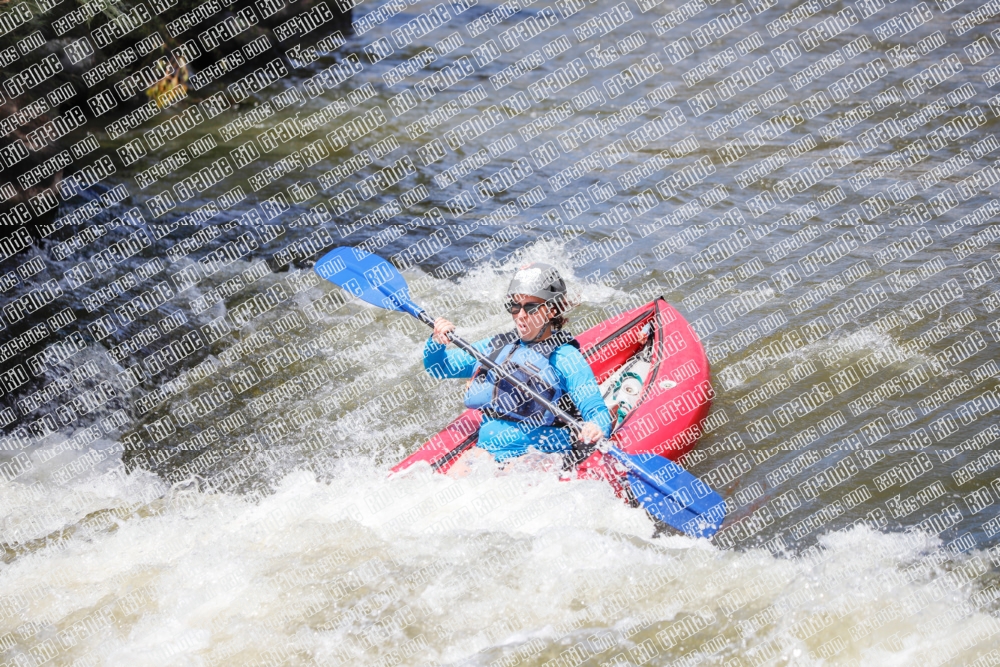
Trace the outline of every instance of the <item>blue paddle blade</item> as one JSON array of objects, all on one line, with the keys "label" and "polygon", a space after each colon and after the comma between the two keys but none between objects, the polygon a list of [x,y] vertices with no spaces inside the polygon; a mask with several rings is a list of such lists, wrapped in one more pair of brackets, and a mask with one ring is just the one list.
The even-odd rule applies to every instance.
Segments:
[{"label": "blue paddle blade", "polygon": [[711,537],[719,530],[725,517],[726,507],[724,499],[700,480],[677,464],[663,457],[646,455],[629,455],[619,450],[614,453],[617,459],[627,461],[628,474],[627,478],[636,500],[655,518],[687,534],[697,537]]},{"label": "blue paddle blade", "polygon": [[[700,537],[709,537],[719,530],[725,515],[725,504],[722,498],[698,479],[673,462],[660,456],[643,455],[635,456],[626,454],[617,448],[610,448],[610,453],[628,468],[628,481],[637,500],[656,518],[685,533]],[[412,302],[405,279],[389,262],[364,250],[351,247],[340,247],[332,250],[317,261],[314,269],[319,276],[341,287],[360,300],[385,309],[405,312],[432,326],[434,321],[418,306]],[[452,338],[464,349],[482,362],[485,358],[461,339]]]},{"label": "blue paddle blade", "polygon": [[339,247],[330,251],[316,262],[314,270],[319,276],[339,286],[362,301],[385,309],[405,312],[419,318],[420,309],[412,302],[405,279],[390,263],[378,256],[361,249],[350,247]]}]

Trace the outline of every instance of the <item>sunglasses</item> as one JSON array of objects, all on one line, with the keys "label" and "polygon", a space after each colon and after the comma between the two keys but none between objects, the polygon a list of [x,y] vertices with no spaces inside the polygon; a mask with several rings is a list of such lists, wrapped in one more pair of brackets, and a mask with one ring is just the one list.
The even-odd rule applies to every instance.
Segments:
[{"label": "sunglasses", "polygon": [[513,302],[509,302],[505,305],[507,312],[513,315],[517,315],[522,309],[529,315],[534,315],[541,307],[547,305],[543,302],[539,303],[534,302],[523,304]]}]

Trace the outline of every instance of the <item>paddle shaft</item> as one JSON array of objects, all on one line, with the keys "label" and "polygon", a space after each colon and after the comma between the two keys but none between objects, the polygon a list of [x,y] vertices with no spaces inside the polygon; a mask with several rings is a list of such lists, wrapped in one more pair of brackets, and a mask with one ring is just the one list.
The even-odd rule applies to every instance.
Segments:
[{"label": "paddle shaft", "polygon": [[[582,422],[575,419],[565,411],[540,395],[531,388],[509,374],[500,366],[481,353],[466,341],[452,332],[447,336],[456,346],[468,353],[488,369],[495,370],[515,387],[533,398],[566,422],[574,433],[579,433],[583,426]],[[601,450],[611,455],[629,470],[641,476],[648,481],[648,475],[615,446],[610,439],[602,438],[601,442],[590,445],[590,451],[602,444],[607,446]],[[416,312],[412,314],[433,329],[435,321],[421,309],[415,306]]]},{"label": "paddle shaft", "polygon": [[[707,510],[691,499],[707,497],[703,491],[708,488],[693,476],[668,459],[651,455],[648,460],[623,452],[609,439],[603,438],[598,444],[599,449],[623,466],[624,470],[613,470],[614,475],[626,472],[635,497],[651,515],[684,532],[706,536],[713,534],[719,529],[715,508],[724,504],[719,494],[714,494],[715,507]],[[362,301],[377,307],[406,313],[433,327],[435,321],[410,299],[406,281],[393,266],[378,256],[353,248],[334,248],[316,263],[316,274],[344,289]],[[545,399],[524,382],[512,377],[507,369],[491,360],[453,333],[448,333],[448,339],[492,372],[498,374],[524,395],[532,397],[566,423],[577,437],[585,425],[557,405]],[[699,528],[691,521],[708,517],[708,528]],[[580,448],[581,453],[588,454],[594,449]]]},{"label": "paddle shaft", "polygon": [[[584,425],[558,406],[547,400],[521,381],[505,372],[501,366],[482,354],[466,341],[452,332],[447,336],[456,346],[468,353],[489,370],[496,370],[505,379],[518,390],[530,396],[555,415],[567,423],[572,430],[578,433]],[[421,309],[417,318],[432,328],[434,327],[434,320]]]},{"label": "paddle shaft", "polygon": [[[468,353],[487,368],[498,372],[517,389],[529,395],[566,422],[575,433],[579,433],[583,425],[559,407],[541,396],[531,388],[508,373],[499,365],[481,353],[460,337],[451,332],[447,336],[456,346]],[[631,473],[638,476],[645,485],[653,487],[656,492],[673,499],[677,506],[682,508],[689,506],[682,500],[678,501],[674,496],[678,489],[665,490],[662,486],[667,480],[658,479],[634,462],[609,439],[602,438],[601,444],[606,445],[601,451],[609,455]],[[414,305],[415,312],[408,311],[430,327],[434,328],[434,320],[421,309]],[[686,532],[689,530],[682,525],[670,521],[669,525]],[[669,517],[660,516],[660,520],[667,520]],[[655,519],[658,514],[651,511]],[[598,445],[591,445],[591,451]],[[677,466],[667,460],[672,466]]]}]

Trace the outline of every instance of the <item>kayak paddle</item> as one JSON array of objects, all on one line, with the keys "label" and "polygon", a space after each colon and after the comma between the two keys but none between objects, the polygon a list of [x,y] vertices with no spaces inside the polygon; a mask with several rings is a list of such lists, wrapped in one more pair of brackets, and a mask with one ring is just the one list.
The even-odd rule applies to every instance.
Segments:
[{"label": "kayak paddle", "polygon": [[[725,515],[725,500],[699,479],[669,459],[651,454],[630,455],[615,446],[611,440],[604,440],[596,447],[622,465],[635,499],[655,518],[682,532],[698,537],[711,537],[719,530]],[[332,250],[317,261],[314,269],[319,276],[341,287],[361,300],[384,309],[405,312],[433,328],[435,320],[412,301],[405,278],[388,261],[359,248],[340,247]],[[502,368],[453,332],[448,337],[458,347],[471,355],[486,368],[500,373],[518,390],[530,396],[565,421],[576,434],[582,427],[582,423],[517,379],[506,374]]]}]

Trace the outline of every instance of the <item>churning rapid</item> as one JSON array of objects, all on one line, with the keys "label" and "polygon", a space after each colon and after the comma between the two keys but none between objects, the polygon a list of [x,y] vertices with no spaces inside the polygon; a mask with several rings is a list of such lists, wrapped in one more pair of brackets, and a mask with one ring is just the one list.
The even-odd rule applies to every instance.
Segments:
[{"label": "churning rapid", "polygon": [[[341,414],[322,417],[268,445],[252,437],[223,437],[198,457],[159,476],[138,467],[127,473],[120,463],[122,443],[98,440],[83,448],[57,453],[51,445],[26,453],[37,463],[19,483],[1,487],[5,535],[18,537],[2,576],[3,641],[58,664],[169,665],[430,665],[642,664],[655,655],[654,664],[723,664],[737,656],[746,664],[965,664],[994,644],[996,579],[989,552],[965,553],[925,533],[878,530],[863,524],[831,531],[800,554],[755,547],[729,550],[683,536],[651,538],[652,524],[644,513],[622,504],[604,482],[561,482],[550,473],[480,464],[468,477],[453,479],[420,467],[387,479],[387,467],[455,415],[461,383],[432,381],[420,372],[423,331],[398,315],[350,304],[286,335],[282,342],[300,344],[334,330],[338,336],[300,368],[282,370],[288,378],[311,365],[349,363],[344,381],[279,405],[290,420],[357,386],[362,388]],[[506,326],[505,314],[494,312],[511,267],[480,268],[456,283],[409,269],[415,299],[446,312],[448,299],[461,299],[466,333],[474,339]],[[576,281],[576,317],[619,307],[631,297],[613,288]],[[754,506],[754,494],[780,466],[760,465],[724,492]],[[527,256],[555,263],[572,275],[563,246],[543,242],[528,249]],[[373,411],[367,398],[392,391],[401,400],[389,412]],[[64,481],[81,461],[99,461],[89,478]],[[825,349],[815,345],[799,359],[818,361]],[[707,435],[703,448],[725,444]],[[867,351],[889,342],[865,341]]]},{"label": "churning rapid", "polygon": [[[792,9],[767,0],[742,4],[556,1],[554,7],[459,1],[435,29],[416,35],[412,22],[445,4],[368,1],[354,8],[362,30],[336,55],[320,47],[288,77],[169,141],[61,207],[59,233],[3,254],[3,289],[4,307],[56,281],[63,293],[23,321],[19,342],[46,325],[45,355],[5,345],[5,364],[27,363],[33,379],[1,396],[0,483],[0,663],[22,666],[443,665],[578,667],[661,665],[1000,665],[1000,517],[996,412],[998,308],[994,186],[998,105],[986,12],[960,2],[806,2]],[[500,305],[514,268],[532,259],[554,264],[570,285],[573,333],[663,295],[696,328],[711,362],[715,399],[698,446],[679,462],[727,498],[727,523],[713,541],[655,534],[652,521],[597,481],[565,481],[518,461],[502,469],[480,461],[466,478],[442,476],[421,465],[389,478],[388,470],[460,413],[464,382],[434,380],[421,365],[427,330],[409,317],[360,304],[315,275],[311,263],[330,245],[363,245],[403,267],[415,301],[472,341],[512,328]],[[168,211],[157,194],[214,178],[218,156],[248,151],[247,138],[265,128],[274,145],[216,188],[206,186]],[[262,199],[291,192],[289,208],[264,222],[240,186]],[[410,44],[386,56],[376,47],[406,25]],[[322,135],[333,150],[306,170],[296,169]],[[146,289],[155,306],[111,319]],[[146,130],[140,127],[101,145],[119,150]],[[280,144],[272,138],[298,123],[313,129]],[[524,20],[502,51],[487,41]],[[345,77],[315,93],[320,71]],[[122,256],[88,277],[81,265]],[[422,81],[432,95],[401,95]],[[958,38],[950,22],[969,12]]]}]

